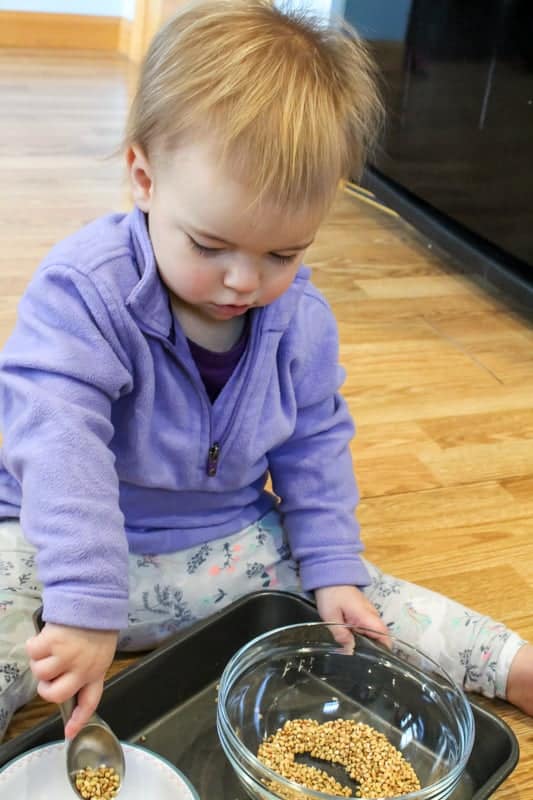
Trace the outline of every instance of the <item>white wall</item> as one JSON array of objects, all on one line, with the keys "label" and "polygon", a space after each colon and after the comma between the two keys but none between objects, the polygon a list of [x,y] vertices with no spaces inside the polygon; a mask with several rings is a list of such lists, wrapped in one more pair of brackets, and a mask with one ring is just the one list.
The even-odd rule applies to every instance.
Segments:
[{"label": "white wall", "polygon": [[332,6],[334,11],[335,0],[276,0],[275,5],[282,7],[287,7],[296,9],[301,8],[309,11],[328,20],[332,12]]},{"label": "white wall", "polygon": [[307,9],[311,12],[327,20],[332,19],[342,19],[344,15],[346,0],[275,0],[276,5],[283,7],[287,5],[293,7]]},{"label": "white wall", "polygon": [[0,0],[0,11],[19,11],[34,12],[95,15],[100,16],[123,17],[133,19],[135,0]]}]

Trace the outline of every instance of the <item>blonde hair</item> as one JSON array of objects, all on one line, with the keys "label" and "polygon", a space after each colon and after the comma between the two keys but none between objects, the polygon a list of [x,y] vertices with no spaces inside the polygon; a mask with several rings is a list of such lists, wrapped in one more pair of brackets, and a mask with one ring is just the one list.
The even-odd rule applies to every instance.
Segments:
[{"label": "blonde hair", "polygon": [[155,153],[169,151],[189,136],[197,139],[202,132],[216,137],[221,159],[259,195],[287,208],[304,203],[329,203],[340,179],[358,176],[379,129],[382,113],[373,64],[359,36],[345,24],[329,25],[303,11],[282,11],[267,0],[200,0],[181,9],[156,35],[145,58],[127,126],[125,145],[138,144],[150,158]]}]

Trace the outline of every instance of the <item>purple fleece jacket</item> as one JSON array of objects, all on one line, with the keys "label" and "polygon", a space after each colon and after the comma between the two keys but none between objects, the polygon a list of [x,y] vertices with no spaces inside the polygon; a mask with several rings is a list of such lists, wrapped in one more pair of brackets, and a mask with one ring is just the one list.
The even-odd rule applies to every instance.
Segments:
[{"label": "purple fleece jacket", "polygon": [[[137,208],[128,215],[116,214],[97,220],[56,246],[41,265],[20,302],[17,324],[0,357],[0,419],[5,441],[0,456],[0,517],[19,517],[26,536],[37,549],[38,574],[44,586],[44,619],[58,623],[109,630],[127,626],[128,553],[166,553],[240,531],[274,506],[277,500],[265,490],[266,474],[270,472],[294,558],[299,562],[303,587],[308,590],[335,584],[367,585],[369,577],[359,556],[362,547],[354,511],[358,499],[349,447],[354,428],[345,403],[338,393],[344,374],[338,363],[337,327],[328,305],[309,281],[309,269],[302,267],[288,291],[268,307],[253,310],[248,350],[214,404],[210,403],[182,330],[171,314],[168,294],[158,274],[144,216]],[[216,466],[208,453],[215,443],[219,447]]]}]

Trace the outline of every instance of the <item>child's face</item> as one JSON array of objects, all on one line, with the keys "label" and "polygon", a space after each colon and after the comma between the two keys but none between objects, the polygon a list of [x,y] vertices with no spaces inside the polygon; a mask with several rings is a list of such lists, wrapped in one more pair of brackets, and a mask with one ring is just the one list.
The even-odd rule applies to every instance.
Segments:
[{"label": "child's face", "polygon": [[208,145],[202,142],[181,147],[174,153],[151,164],[136,147],[128,152],[128,162],[136,204],[148,214],[150,236],[161,278],[175,299],[200,321],[227,321],[245,313],[249,308],[267,305],[284,293],[293,281],[306,249],[312,241],[321,220],[322,213],[306,210],[289,213],[263,203],[253,208],[251,193],[219,164]]}]

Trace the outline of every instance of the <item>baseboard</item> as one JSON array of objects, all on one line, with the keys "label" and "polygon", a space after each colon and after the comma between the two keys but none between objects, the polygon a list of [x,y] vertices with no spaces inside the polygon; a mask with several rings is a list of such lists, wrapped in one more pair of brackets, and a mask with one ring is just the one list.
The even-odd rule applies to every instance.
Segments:
[{"label": "baseboard", "polygon": [[126,51],[130,25],[128,21],[121,18],[70,14],[41,13],[9,11],[0,11],[0,47],[77,49],[122,52]]}]

